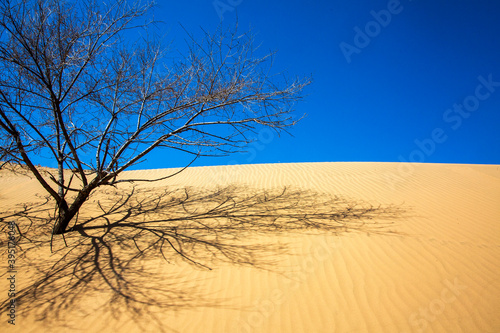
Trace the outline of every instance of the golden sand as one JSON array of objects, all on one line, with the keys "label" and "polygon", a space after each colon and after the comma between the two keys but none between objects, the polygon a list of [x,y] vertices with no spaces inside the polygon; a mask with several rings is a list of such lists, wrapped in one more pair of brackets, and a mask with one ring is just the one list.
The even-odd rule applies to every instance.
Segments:
[{"label": "golden sand", "polygon": [[[41,282],[38,292],[26,296],[16,310],[16,326],[8,325],[8,313],[2,312],[0,327],[1,332],[157,332],[161,330],[185,332],[500,332],[500,165],[482,165],[371,163],[298,163],[190,168],[176,176],[154,183],[135,183],[134,196],[124,203],[133,185],[102,189],[91,197],[81,210],[80,222],[103,214],[88,226],[110,224],[113,228],[100,244],[98,236],[103,229],[87,229],[85,237],[77,232],[68,233],[66,242],[59,236],[53,240],[53,254],[50,250],[50,236],[38,236],[39,244],[22,243],[17,253],[16,289],[20,291]],[[4,222],[16,221],[22,230],[28,230],[28,219],[20,215],[21,203],[28,201],[27,212],[34,224],[32,233],[51,229],[38,218],[50,215],[53,201],[38,207],[43,190],[34,179],[0,170],[0,215]],[[189,232],[190,237],[220,245],[228,256],[201,243],[183,243],[185,253],[198,265],[175,253],[172,247],[165,246],[167,263],[157,252],[145,250],[154,238],[138,237],[137,246],[126,239],[130,234],[114,224],[155,220],[172,226],[168,232]],[[163,177],[174,170],[127,171],[122,178],[149,179]],[[137,295],[145,306],[130,305],[119,293]],[[6,299],[8,288],[7,273],[3,273],[0,294]],[[113,247],[113,262],[103,243]],[[6,249],[7,235],[4,231],[1,246]],[[52,270],[54,275],[47,275],[58,258],[62,260]],[[104,264],[111,262],[122,266],[114,268]],[[134,261],[134,252],[145,254]],[[6,268],[7,258],[4,252],[2,267]],[[82,237],[89,241],[78,245]],[[111,279],[107,286],[103,277]],[[91,254],[80,254],[90,249]],[[100,251],[96,260],[95,249]]]}]

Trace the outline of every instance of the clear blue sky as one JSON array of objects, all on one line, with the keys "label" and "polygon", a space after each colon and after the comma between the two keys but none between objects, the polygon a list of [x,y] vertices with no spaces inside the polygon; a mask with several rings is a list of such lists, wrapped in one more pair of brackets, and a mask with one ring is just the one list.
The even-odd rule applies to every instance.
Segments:
[{"label": "clear blue sky", "polygon": [[[179,24],[191,32],[200,32],[200,27],[213,32],[222,20],[230,27],[237,15],[241,30],[252,29],[256,34],[256,41],[263,50],[277,50],[275,70],[287,70],[291,76],[312,76],[314,83],[306,89],[307,98],[297,105],[296,115],[307,113],[307,117],[291,130],[293,136],[270,137],[264,131],[246,154],[241,153],[219,158],[202,157],[193,165],[342,161],[402,161],[444,163],[475,163],[500,164],[500,0],[459,0],[435,1],[428,0],[374,1],[314,0],[201,0],[161,1],[154,11],[155,19],[163,21],[160,30],[172,44],[173,49],[184,46],[185,34]],[[191,157],[164,150],[148,156],[146,162],[135,166],[136,169],[179,167],[190,161]]]},{"label": "clear blue sky", "polygon": [[[292,75],[312,75],[314,82],[306,91],[308,97],[297,106],[297,114],[307,113],[307,117],[292,129],[293,138],[287,135],[271,138],[265,132],[250,149],[251,153],[219,158],[200,158],[195,165],[206,165],[291,162],[351,161],[407,161],[439,163],[500,163],[500,2],[488,0],[429,1],[425,0],[377,1],[219,0],[187,0],[183,1],[161,1],[155,12],[156,18],[165,22],[164,29],[168,32],[167,39],[183,44],[180,23],[192,32],[200,28],[214,30],[222,16],[224,24],[232,24],[237,13],[241,29],[252,28],[262,48],[279,51],[276,58],[277,70],[285,69]],[[167,152],[152,156],[137,168],[153,168],[181,166],[185,159],[170,158]]]}]

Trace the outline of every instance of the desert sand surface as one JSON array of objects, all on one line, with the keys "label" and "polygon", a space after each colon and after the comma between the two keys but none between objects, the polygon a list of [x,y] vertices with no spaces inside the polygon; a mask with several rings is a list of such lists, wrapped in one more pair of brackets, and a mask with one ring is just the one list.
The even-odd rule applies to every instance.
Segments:
[{"label": "desert sand surface", "polygon": [[[53,213],[53,201],[44,204],[42,189],[35,179],[0,169],[0,215],[3,224],[1,296],[6,300],[8,288],[6,223],[13,220],[32,242],[20,239],[16,256],[16,291],[18,298],[15,326],[8,324],[8,314],[2,309],[0,332],[259,332],[500,332],[500,165],[371,163],[337,163],[310,163],[192,167],[173,177],[156,182],[139,182],[101,189],[86,202],[78,221],[88,221],[88,229],[68,233],[65,240],[60,236],[54,237],[51,250],[46,217]],[[137,233],[137,227],[151,222],[168,223],[167,236],[175,245],[164,244],[162,255],[155,237]],[[164,177],[176,170],[127,171],[122,178],[151,179]],[[126,223],[137,223],[127,230]]]}]

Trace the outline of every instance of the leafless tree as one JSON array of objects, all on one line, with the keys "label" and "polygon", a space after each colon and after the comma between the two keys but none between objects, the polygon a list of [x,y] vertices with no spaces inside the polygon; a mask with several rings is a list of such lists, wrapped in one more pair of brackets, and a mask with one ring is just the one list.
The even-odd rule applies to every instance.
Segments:
[{"label": "leafless tree", "polygon": [[[248,134],[264,126],[280,132],[295,124],[291,116],[293,104],[302,97],[302,89],[310,83],[309,79],[287,80],[285,76],[271,75],[272,53],[258,57],[251,33],[239,34],[236,28],[229,29],[219,28],[213,35],[204,31],[200,39],[187,34],[187,51],[178,56],[168,57],[160,38],[151,32],[152,21],[149,13],[154,4],[137,1],[115,0],[107,3],[90,0],[73,1],[47,0],[4,0],[0,5],[0,129],[3,159],[27,166],[46,191],[56,200],[58,212],[53,234],[61,234],[70,230],[68,226],[92,191],[100,186],[129,181],[118,177],[124,170],[144,160],[147,154],[158,148],[176,149],[197,156],[226,154],[236,151],[249,141]],[[57,160],[57,171],[46,174],[32,162],[37,153]]]}]

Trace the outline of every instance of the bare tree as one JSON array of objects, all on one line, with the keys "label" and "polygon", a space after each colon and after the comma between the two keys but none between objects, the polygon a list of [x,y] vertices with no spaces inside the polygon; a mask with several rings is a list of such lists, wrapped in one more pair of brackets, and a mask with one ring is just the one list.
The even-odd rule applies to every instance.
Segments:
[{"label": "bare tree", "polygon": [[[280,132],[295,124],[291,116],[293,104],[301,97],[301,90],[311,82],[307,79],[288,80],[283,76],[271,76],[272,54],[257,57],[251,33],[238,34],[236,30],[219,28],[215,34],[204,32],[199,39],[187,34],[188,48],[182,56],[168,57],[160,39],[150,32],[149,12],[153,4],[137,1],[115,0],[107,4],[94,0],[71,1],[49,0],[4,0],[0,6],[0,132],[5,139],[0,152],[10,161],[26,165],[43,187],[57,202],[57,217],[53,232],[58,235],[70,230],[68,226],[92,191],[103,185],[110,185],[133,180],[117,178],[122,171],[140,162],[154,149],[163,148],[175,149],[198,156],[227,154],[236,151],[249,142],[248,133],[256,131],[260,127],[268,127]],[[37,153],[57,160],[57,172],[46,175],[32,161]]]}]

